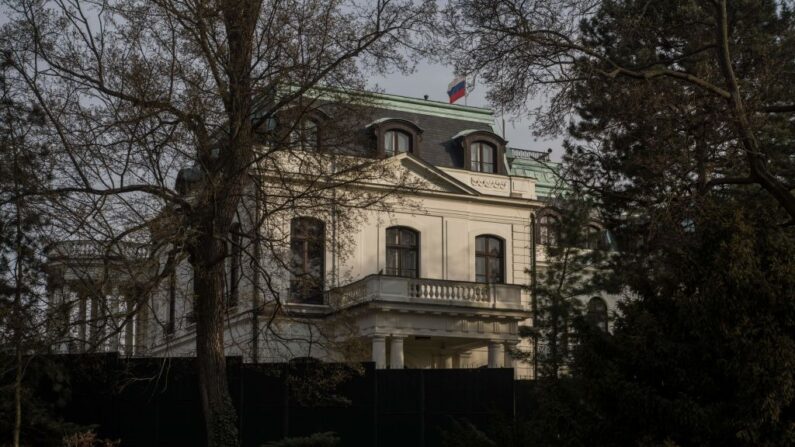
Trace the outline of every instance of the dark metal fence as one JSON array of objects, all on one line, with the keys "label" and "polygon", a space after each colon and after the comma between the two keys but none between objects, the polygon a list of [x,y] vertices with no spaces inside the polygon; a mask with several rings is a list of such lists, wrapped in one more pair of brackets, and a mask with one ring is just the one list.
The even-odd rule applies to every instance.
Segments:
[{"label": "dark metal fence", "polygon": [[[455,420],[468,422],[485,429],[496,419],[513,419],[515,387],[512,369],[376,370],[370,362],[354,369],[344,365],[307,363],[303,364],[244,364],[237,358],[229,358],[229,379],[233,400],[238,411],[242,445],[257,446],[289,436],[300,436],[332,430],[340,437],[344,446],[435,446],[441,443],[442,433]],[[204,430],[194,359],[184,358],[162,359],[122,359],[115,355],[67,355],[54,358],[70,387],[69,399],[60,399],[54,407],[65,420],[84,425],[95,425],[99,436],[122,440],[122,446],[200,446],[204,444]]]}]

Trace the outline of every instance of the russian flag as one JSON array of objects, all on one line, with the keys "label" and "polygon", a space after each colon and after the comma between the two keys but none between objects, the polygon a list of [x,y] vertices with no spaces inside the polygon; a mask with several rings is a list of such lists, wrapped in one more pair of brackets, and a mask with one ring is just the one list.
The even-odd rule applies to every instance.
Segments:
[{"label": "russian flag", "polygon": [[449,103],[451,104],[462,97],[466,95],[466,77],[457,77],[448,85],[448,89],[447,93],[449,97]]}]

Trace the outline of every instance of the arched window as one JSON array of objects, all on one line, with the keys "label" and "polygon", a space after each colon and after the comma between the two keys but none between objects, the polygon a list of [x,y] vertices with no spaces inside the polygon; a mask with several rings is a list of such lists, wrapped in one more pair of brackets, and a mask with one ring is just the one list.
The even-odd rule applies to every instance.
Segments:
[{"label": "arched window", "polygon": [[399,130],[389,130],[384,133],[384,150],[387,157],[401,153],[412,152],[412,137],[407,132]]},{"label": "arched window", "polygon": [[503,240],[495,236],[484,235],[476,237],[476,281],[480,283],[502,283],[505,281],[504,270],[504,245]]},{"label": "arched window", "polygon": [[242,257],[242,235],[240,223],[234,223],[230,230],[229,237],[229,263],[228,274],[227,297],[227,307],[231,308],[237,305],[239,296],[239,285],[241,277]]},{"label": "arched window", "polygon": [[478,141],[471,144],[470,149],[471,170],[476,172],[495,173],[497,172],[497,151],[495,147],[488,143]]},{"label": "arched window", "polygon": [[325,235],[325,225],[321,220],[305,217],[293,218],[291,225],[291,270],[290,296],[292,301],[313,304],[323,304],[324,275]]},{"label": "arched window", "polygon": [[394,156],[403,153],[410,153],[419,157],[421,138],[423,131],[417,124],[409,120],[399,118],[381,117],[366,127],[372,128],[375,138],[377,155],[382,158]]},{"label": "arched window", "polygon": [[538,230],[538,244],[542,245],[553,246],[557,245],[560,238],[560,221],[555,215],[546,214],[539,217]]},{"label": "arched window", "polygon": [[291,133],[290,139],[293,146],[302,150],[308,150],[313,151],[319,149],[319,136],[318,125],[316,121],[312,119],[305,118],[296,123],[295,127]]},{"label": "arched window", "polygon": [[592,297],[587,304],[587,312],[586,317],[587,321],[599,328],[601,330],[606,332],[608,329],[608,311],[606,302],[601,297]]},{"label": "arched window", "polygon": [[412,278],[418,278],[419,270],[419,233],[411,229],[404,227],[391,227],[386,230],[386,274],[391,275]]}]

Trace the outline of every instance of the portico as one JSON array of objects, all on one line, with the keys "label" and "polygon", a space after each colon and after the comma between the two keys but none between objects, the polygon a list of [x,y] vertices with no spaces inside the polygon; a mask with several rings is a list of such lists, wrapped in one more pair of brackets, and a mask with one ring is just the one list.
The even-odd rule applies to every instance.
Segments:
[{"label": "portico", "polygon": [[354,318],[360,333],[371,344],[371,359],[378,368],[466,368],[486,366],[493,368],[511,367],[510,350],[519,342],[518,324],[529,317],[529,304],[525,289],[519,285],[494,284],[395,277],[379,275],[372,275],[330,293],[330,304]]}]

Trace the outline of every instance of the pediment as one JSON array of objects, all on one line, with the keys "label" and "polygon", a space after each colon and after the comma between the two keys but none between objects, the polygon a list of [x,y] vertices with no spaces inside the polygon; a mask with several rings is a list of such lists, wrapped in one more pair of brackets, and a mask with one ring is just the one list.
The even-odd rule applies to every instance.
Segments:
[{"label": "pediment", "polygon": [[407,180],[420,189],[449,193],[476,196],[481,195],[478,191],[430,164],[410,154],[401,154],[393,158],[401,167],[407,171],[409,177]]}]

